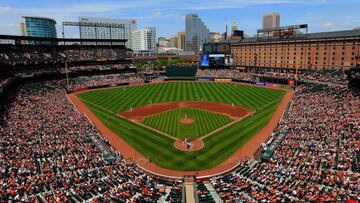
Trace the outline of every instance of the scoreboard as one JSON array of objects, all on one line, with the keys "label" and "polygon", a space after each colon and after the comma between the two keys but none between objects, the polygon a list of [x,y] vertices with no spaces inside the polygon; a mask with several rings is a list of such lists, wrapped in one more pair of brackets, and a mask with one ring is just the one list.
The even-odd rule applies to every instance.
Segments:
[{"label": "scoreboard", "polygon": [[230,43],[208,43],[203,45],[203,52],[200,57],[200,67],[205,68],[220,68],[229,67],[233,65],[233,60],[231,52],[231,48]]}]

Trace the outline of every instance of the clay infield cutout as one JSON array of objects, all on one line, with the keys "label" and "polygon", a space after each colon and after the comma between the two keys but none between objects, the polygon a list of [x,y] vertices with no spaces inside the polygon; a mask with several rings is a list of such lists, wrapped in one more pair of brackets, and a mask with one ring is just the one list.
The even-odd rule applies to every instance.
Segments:
[{"label": "clay infield cutout", "polygon": [[[217,132],[222,130],[252,114],[253,112],[242,107],[231,104],[197,101],[184,101],[182,102],[171,102],[151,104],[129,109],[129,110],[119,113],[118,115],[136,124],[166,136],[174,140],[174,147],[179,150],[184,151],[195,151],[200,150],[205,146],[203,139],[212,135]],[[174,129],[181,129],[174,131],[166,131],[169,129],[163,125],[159,125],[158,119],[168,119],[166,123],[176,126]],[[201,131],[201,126],[205,123],[210,123],[214,126],[208,131]],[[203,119],[205,118],[204,114],[209,115],[210,119]]]}]

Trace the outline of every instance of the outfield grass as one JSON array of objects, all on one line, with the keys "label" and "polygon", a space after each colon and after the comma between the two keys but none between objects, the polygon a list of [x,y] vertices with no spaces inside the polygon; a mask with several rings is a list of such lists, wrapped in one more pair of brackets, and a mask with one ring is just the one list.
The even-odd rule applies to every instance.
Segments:
[{"label": "outfield grass", "polygon": [[[162,167],[177,170],[200,170],[210,168],[219,164],[230,156],[268,123],[285,93],[285,91],[252,86],[227,83],[197,82],[172,82],[168,83],[149,84],[140,86],[134,86],[123,88],[114,88],[85,92],[77,95],[103,123],[136,149],[145,155],[150,156],[153,162]],[[254,116],[246,118],[215,134],[205,139],[205,146],[202,150],[195,152],[185,152],[177,150],[173,147],[173,140],[169,138],[139,126],[116,115],[119,112],[147,104],[153,103],[179,101],[201,101],[218,102],[238,105],[253,110],[258,110]],[[107,119],[108,115],[112,119]]]},{"label": "outfield grass", "polygon": [[[179,138],[198,138],[208,133],[213,131],[222,126],[226,125],[232,121],[228,116],[189,107],[185,107],[183,108],[177,108],[173,110],[165,112],[160,113],[153,116],[147,117],[141,122],[144,124],[161,131],[166,133],[174,137]],[[191,124],[185,124],[178,122],[185,117],[186,114],[186,117],[194,120],[195,122]]]}]

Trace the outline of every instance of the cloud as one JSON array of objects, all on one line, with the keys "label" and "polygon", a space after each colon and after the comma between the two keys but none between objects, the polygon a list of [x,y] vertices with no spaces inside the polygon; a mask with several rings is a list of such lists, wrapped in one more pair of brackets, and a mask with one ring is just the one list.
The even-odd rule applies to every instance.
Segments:
[{"label": "cloud", "polygon": [[0,6],[0,14],[6,13],[10,13],[12,10],[12,8],[8,6]]},{"label": "cloud", "polygon": [[323,24],[323,28],[324,27],[329,30],[332,30],[336,28],[335,24],[334,24],[330,22],[327,22]]}]

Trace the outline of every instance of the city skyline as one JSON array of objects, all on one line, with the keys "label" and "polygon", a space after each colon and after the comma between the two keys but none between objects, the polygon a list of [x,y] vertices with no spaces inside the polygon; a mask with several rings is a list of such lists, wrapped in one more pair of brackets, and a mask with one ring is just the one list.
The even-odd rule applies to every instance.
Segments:
[{"label": "city skyline", "polygon": [[[225,30],[225,22],[229,27],[233,21],[237,22],[239,30],[244,30],[246,34],[251,36],[255,34],[257,29],[262,28],[262,14],[274,12],[280,13],[281,17],[281,25],[286,25],[308,23],[310,32],[317,32],[343,30],[349,30],[360,26],[360,15],[356,10],[360,6],[360,2],[353,0],[342,1],[338,0],[239,0],[226,0],[219,2],[215,2],[208,0],[199,2],[167,0],[148,1],[138,0],[127,0],[120,2],[114,0],[102,1],[88,1],[80,0],[75,3],[71,1],[67,0],[52,2],[41,0],[29,2],[22,0],[17,1],[5,0],[0,3],[0,20],[1,34],[6,34],[19,35],[19,24],[23,15],[40,16],[54,18],[57,22],[58,36],[61,36],[61,21],[77,21],[79,16],[87,16],[124,19],[136,19],[138,22],[138,29],[151,26],[156,28],[159,36],[172,36],[180,32],[185,30],[185,15],[191,13],[197,13],[199,16],[209,28],[211,32],[218,32],[223,33]],[[79,37],[79,30],[67,30],[68,37]]]}]

